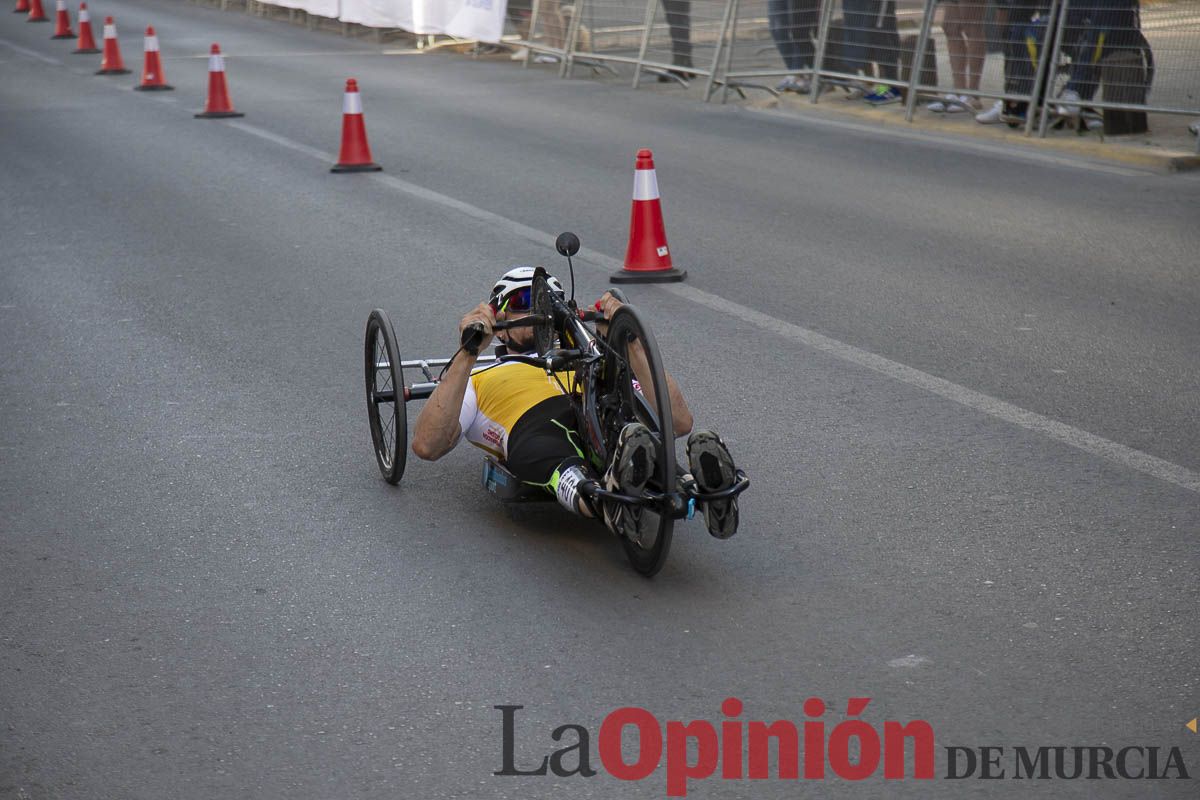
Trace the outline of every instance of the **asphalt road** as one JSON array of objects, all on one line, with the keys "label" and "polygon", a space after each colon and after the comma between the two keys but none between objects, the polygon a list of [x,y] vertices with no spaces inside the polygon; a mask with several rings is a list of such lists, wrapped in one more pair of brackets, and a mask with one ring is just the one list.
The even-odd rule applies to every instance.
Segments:
[{"label": "asphalt road", "polygon": [[[641,705],[661,719],[722,721],[721,700],[740,697],[748,720],[804,720],[803,700],[823,697],[832,731],[851,697],[872,697],[867,722],[927,720],[937,735],[936,781],[692,781],[688,797],[1196,797],[1194,780],[944,780],[948,746],[1090,746],[1179,748],[1191,776],[1200,773],[1200,737],[1183,728],[1199,712],[1197,631],[1200,440],[1200,177],[1151,175],[693,102],[669,87],[632,92],[623,81],[559,80],[548,71],[449,54],[384,56],[373,44],[184,3],[142,1],[97,6],[92,17],[116,14],[128,65],[140,67],[140,28],[156,25],[174,93],[131,92],[135,77],[95,78],[97,63],[14,14],[0,20],[0,798],[664,797],[665,770],[631,783],[609,777],[493,777],[502,764],[500,704],[518,705],[516,757],[526,767],[555,748],[551,729],[572,722],[596,735],[610,710]],[[631,572],[613,538],[546,505],[507,511],[478,488],[479,455],[463,447],[438,463],[412,463],[399,489],[380,481],[371,453],[360,376],[362,328],[371,307],[390,311],[405,357],[448,355],[459,319],[509,263],[556,262],[553,234],[571,228],[584,240],[579,293],[598,296],[625,243],[633,153],[653,147],[675,261],[690,271],[686,290],[635,289],[701,427],[719,428],[753,481],[734,540],[714,541],[697,521],[680,526],[666,569],[650,582]],[[363,86],[368,133],[383,176],[331,175],[345,77]],[[209,42],[222,43],[240,123],[199,120]]]}]

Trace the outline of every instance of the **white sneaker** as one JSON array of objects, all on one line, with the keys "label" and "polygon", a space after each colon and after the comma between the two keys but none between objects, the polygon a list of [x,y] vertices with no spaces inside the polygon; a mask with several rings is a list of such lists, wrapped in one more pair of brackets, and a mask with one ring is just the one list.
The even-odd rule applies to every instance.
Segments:
[{"label": "white sneaker", "polygon": [[1060,96],[1060,100],[1064,101],[1056,106],[1055,112],[1061,116],[1074,118],[1079,116],[1081,111],[1080,106],[1081,97],[1075,90],[1064,90]]},{"label": "white sneaker", "polygon": [[990,109],[975,115],[975,120],[981,124],[998,124],[1004,121],[1004,102],[1001,100],[997,100]]},{"label": "white sneaker", "polygon": [[962,113],[972,109],[971,100],[968,96],[962,95],[949,95],[946,110],[947,113]]},{"label": "white sneaker", "polygon": [[1188,129],[1191,134],[1194,135],[1200,136],[1200,120],[1189,125]]},{"label": "white sneaker", "polygon": [[927,105],[927,109],[934,113],[945,113],[948,109],[948,104],[949,106],[956,97],[952,94],[947,94],[943,98],[932,101]]},{"label": "white sneaker", "polygon": [[515,51],[510,55],[510,59],[514,61],[523,61],[527,56],[529,52],[528,48],[522,47]]},{"label": "white sneaker", "polygon": [[795,76],[789,75],[779,82],[775,88],[776,92],[793,92],[801,94],[808,94],[811,90],[811,85],[807,79],[801,78]]},{"label": "white sneaker", "polygon": [[533,63],[538,64],[551,64],[558,63],[559,60],[557,56],[546,54],[539,54],[533,58]]}]

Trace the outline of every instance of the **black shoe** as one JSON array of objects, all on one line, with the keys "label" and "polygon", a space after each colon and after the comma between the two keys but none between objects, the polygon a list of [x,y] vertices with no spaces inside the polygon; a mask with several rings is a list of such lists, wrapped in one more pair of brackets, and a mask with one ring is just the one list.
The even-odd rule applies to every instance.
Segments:
[{"label": "black shoe", "polygon": [[[675,69],[670,69],[667,74],[659,74],[657,79],[659,83],[672,82],[677,78],[686,82],[690,80],[694,76],[690,73]],[[674,58],[672,63],[677,67],[692,68],[693,64],[690,54],[685,56],[678,56]]]},{"label": "black shoe", "polygon": [[[687,449],[689,467],[700,492],[707,493],[722,491],[733,486],[736,479],[736,469],[732,458],[723,442],[717,434],[710,431],[696,431],[688,438]],[[736,496],[725,500],[700,503],[709,533],[719,539],[729,538],[737,532],[739,519]]]},{"label": "black shoe", "polygon": [[[655,440],[647,427],[639,422],[631,422],[624,427],[619,435],[612,459],[602,482],[603,488],[611,492],[631,496],[641,496],[649,479],[654,473],[656,466]],[[607,500],[603,503],[604,519],[607,525],[616,535],[625,537],[640,545],[646,528],[650,527],[640,506],[632,506],[615,500]]]}]

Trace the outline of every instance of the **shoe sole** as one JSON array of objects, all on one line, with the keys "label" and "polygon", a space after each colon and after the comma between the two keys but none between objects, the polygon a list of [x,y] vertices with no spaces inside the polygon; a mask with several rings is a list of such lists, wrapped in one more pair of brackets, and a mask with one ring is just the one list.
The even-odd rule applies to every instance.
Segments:
[{"label": "shoe sole", "polygon": [[[721,491],[735,484],[736,475],[733,460],[721,439],[714,433],[701,431],[689,439],[687,453],[690,468],[700,491],[706,493]],[[705,503],[704,514],[709,533],[716,538],[725,539],[735,534],[738,528],[738,514],[737,497],[730,499]]]},{"label": "shoe sole", "polygon": [[[628,459],[628,464],[623,468],[617,469],[615,475],[604,481],[606,490],[633,496],[641,495],[655,468],[655,440],[647,428],[641,426],[624,430],[616,448],[615,463]],[[645,533],[641,528],[643,517],[641,509],[620,504],[618,510],[612,513],[612,517],[619,519],[619,523],[612,523],[612,527],[618,527],[622,535],[640,545]]]}]

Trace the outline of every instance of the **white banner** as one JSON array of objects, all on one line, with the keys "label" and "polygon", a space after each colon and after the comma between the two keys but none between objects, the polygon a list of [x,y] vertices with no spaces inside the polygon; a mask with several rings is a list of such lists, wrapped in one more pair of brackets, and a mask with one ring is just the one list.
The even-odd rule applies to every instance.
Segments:
[{"label": "white banner", "polygon": [[370,27],[397,28],[416,33],[426,33],[414,29],[413,0],[342,0],[340,21],[354,23]]},{"label": "white banner", "polygon": [[287,8],[302,10],[312,15],[337,19],[340,12],[340,0],[270,0],[269,4]]},{"label": "white banner", "polygon": [[502,34],[507,0],[341,0],[341,21],[372,27],[398,28],[419,34],[441,34],[489,42],[498,42]]},{"label": "white banner", "polygon": [[424,25],[431,28],[430,32],[438,32],[460,38],[473,39],[488,42],[499,42],[503,31],[507,0],[413,0],[415,21],[418,26]]}]

